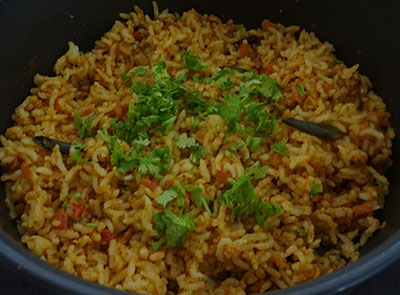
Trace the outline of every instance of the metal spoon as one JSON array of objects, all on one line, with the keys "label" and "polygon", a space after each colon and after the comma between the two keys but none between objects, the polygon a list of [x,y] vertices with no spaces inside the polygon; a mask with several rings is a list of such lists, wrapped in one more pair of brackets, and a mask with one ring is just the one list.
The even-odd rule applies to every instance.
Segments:
[{"label": "metal spoon", "polygon": [[286,119],[282,119],[282,122],[287,125],[297,129],[305,133],[315,136],[319,138],[324,139],[337,135],[343,135],[343,132],[342,132],[334,127],[326,125],[296,119],[292,118],[288,118]]},{"label": "metal spoon", "polygon": [[46,137],[42,136],[37,136],[33,138],[33,141],[38,145],[43,148],[50,153],[52,152],[53,148],[57,145],[59,145],[61,154],[66,157],[70,156],[69,155],[69,152],[72,145],[72,144],[60,141]]}]

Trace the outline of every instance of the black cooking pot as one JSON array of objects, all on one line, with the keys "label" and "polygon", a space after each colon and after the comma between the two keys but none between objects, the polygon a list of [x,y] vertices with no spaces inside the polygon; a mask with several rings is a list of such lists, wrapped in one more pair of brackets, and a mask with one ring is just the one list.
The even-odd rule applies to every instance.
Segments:
[{"label": "black cooking pot", "polygon": [[[337,57],[349,66],[360,62],[360,72],[369,76],[374,84],[376,92],[383,97],[392,115],[392,122],[397,134],[400,134],[400,102],[399,98],[400,80],[400,42],[398,31],[400,27],[400,1],[395,0],[385,1],[346,0],[324,1],[296,0],[276,1],[258,0],[197,1],[161,0],[157,2],[161,9],[169,8],[173,12],[182,12],[193,7],[201,13],[212,13],[226,20],[232,18],[237,23],[244,23],[248,28],[258,27],[264,18],[287,25],[295,24],[314,32],[323,40],[329,41],[335,45]],[[11,124],[11,116],[16,106],[22,102],[33,85],[32,77],[35,72],[51,75],[54,61],[67,50],[66,42],[72,40],[84,51],[90,50],[103,33],[108,30],[121,12],[130,12],[133,4],[138,5],[152,16],[151,1],[113,0],[38,0],[34,1],[16,0],[0,0],[0,131],[1,135]],[[400,257],[400,197],[400,172],[399,143],[396,137],[393,148],[393,166],[387,174],[391,183],[391,193],[386,199],[385,208],[377,214],[389,224],[382,230],[377,232],[362,250],[361,259],[340,270],[310,282],[285,290],[272,292],[267,294],[314,295],[337,294],[352,287],[373,275]],[[0,193],[0,254],[30,277],[48,287],[74,295],[95,295],[128,294],[77,278],[49,265],[33,255],[20,243],[15,223],[8,216],[8,211],[4,203],[4,191]]]}]

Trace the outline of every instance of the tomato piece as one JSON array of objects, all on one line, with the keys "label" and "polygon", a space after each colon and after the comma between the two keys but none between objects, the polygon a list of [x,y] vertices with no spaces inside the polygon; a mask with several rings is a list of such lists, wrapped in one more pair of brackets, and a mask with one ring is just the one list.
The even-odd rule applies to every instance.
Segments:
[{"label": "tomato piece", "polygon": [[150,181],[148,181],[143,185],[153,191],[157,188],[158,184],[154,181],[148,180]]},{"label": "tomato piece", "polygon": [[325,82],[324,82],[322,86],[323,89],[325,93],[328,93],[332,88],[333,87],[329,84]]},{"label": "tomato piece", "polygon": [[30,179],[32,177],[32,173],[30,165],[25,162],[23,162],[20,166],[21,171],[25,178]]},{"label": "tomato piece", "polygon": [[295,66],[290,69],[292,73],[298,72],[297,71],[301,68],[299,66]]},{"label": "tomato piece", "polygon": [[353,219],[356,220],[361,219],[359,218],[364,218],[371,215],[373,211],[371,207],[367,204],[365,203],[357,206],[353,214]]},{"label": "tomato piece", "polygon": [[101,237],[100,244],[103,246],[108,246],[111,240],[116,239],[117,239],[117,234],[113,234],[108,230],[106,229],[101,232]]},{"label": "tomato piece", "polygon": [[296,102],[300,104],[301,102],[302,104],[302,98],[298,92],[295,93],[288,97],[291,99]]},{"label": "tomato piece", "polygon": [[245,43],[241,43],[240,46],[239,51],[239,55],[242,57],[246,57],[250,55],[252,51],[252,49],[250,45]]},{"label": "tomato piece", "polygon": [[273,73],[274,73],[273,65],[269,64],[267,65],[263,68],[263,72],[267,75],[269,75]]},{"label": "tomato piece", "polygon": [[230,172],[228,171],[224,171],[220,170],[218,171],[217,171],[215,176],[216,178],[216,182],[220,184],[227,185],[228,183],[228,178],[232,176]]},{"label": "tomato piece", "polygon": [[59,98],[56,98],[54,102],[54,109],[57,113],[60,109]]},{"label": "tomato piece", "polygon": [[74,204],[73,211],[73,217],[75,218],[79,218],[84,210],[85,209],[85,205],[83,203],[79,202],[75,202]]},{"label": "tomato piece", "polygon": [[59,221],[60,223],[59,225],[55,226],[53,224],[53,228],[61,230],[65,230],[71,227],[71,222],[70,218],[64,209],[60,209],[54,214],[53,219],[53,221]]},{"label": "tomato piece", "polygon": [[136,41],[140,42],[141,41],[144,39],[144,34],[140,32],[133,32],[132,34]]}]

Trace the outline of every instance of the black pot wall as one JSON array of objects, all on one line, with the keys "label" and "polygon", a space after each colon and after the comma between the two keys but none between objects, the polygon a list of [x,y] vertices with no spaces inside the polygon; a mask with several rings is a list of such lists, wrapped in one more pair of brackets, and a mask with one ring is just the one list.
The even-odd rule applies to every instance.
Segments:
[{"label": "black pot wall", "polygon": [[[383,97],[392,115],[392,122],[397,134],[400,134],[400,102],[399,98],[400,80],[400,42],[398,31],[400,27],[400,1],[392,0],[381,1],[349,0],[324,1],[296,0],[275,1],[263,0],[198,1],[158,0],[160,9],[168,8],[172,11],[180,12],[193,8],[202,13],[212,13],[226,20],[231,18],[237,23],[243,23],[249,28],[259,26],[264,18],[287,25],[296,24],[310,31],[314,31],[321,40],[328,41],[335,45],[337,56],[349,66],[360,62],[360,72],[370,77],[375,86],[375,90]],[[38,0],[34,1],[18,0],[0,0],[0,135],[11,125],[11,116],[15,107],[23,101],[32,86],[33,71],[48,75],[52,75],[52,66],[57,58],[66,51],[68,41],[72,40],[84,51],[90,50],[103,33],[108,30],[121,12],[129,12],[135,3],[152,16],[151,1],[113,0]],[[394,142],[393,166],[388,173],[391,184],[391,194],[387,197],[385,208],[378,213],[382,220],[388,220],[388,226],[373,237],[362,251],[362,259],[332,274],[288,290],[273,292],[268,294],[326,294],[338,294],[377,272],[400,256],[400,197],[400,175],[399,142],[397,137]],[[21,266],[29,278],[33,278],[52,288],[70,294],[91,294],[95,295],[128,294],[95,285],[67,274],[43,262],[35,257],[20,244],[15,224],[9,217],[4,202],[4,191],[0,191],[0,254],[17,266]]]}]

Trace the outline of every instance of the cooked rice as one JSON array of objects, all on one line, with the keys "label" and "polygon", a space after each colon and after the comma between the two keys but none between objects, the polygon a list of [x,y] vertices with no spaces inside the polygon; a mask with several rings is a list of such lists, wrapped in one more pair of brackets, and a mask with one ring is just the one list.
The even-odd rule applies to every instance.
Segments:
[{"label": "cooked rice", "polygon": [[[153,294],[245,294],[289,287],[311,280],[340,268],[359,258],[359,250],[382,225],[374,216],[363,216],[352,223],[357,206],[366,204],[375,211],[382,207],[390,185],[383,172],[391,163],[390,156],[394,132],[389,123],[389,115],[381,98],[374,93],[369,78],[358,73],[358,65],[347,67],[333,55],[333,46],[296,26],[285,27],[265,20],[259,29],[247,31],[244,26],[229,21],[225,23],[213,15],[200,15],[192,10],[179,15],[156,9],[154,21],[136,6],[133,13],[121,14],[123,21],[116,21],[111,30],[102,37],[91,52],[83,53],[71,41],[67,52],[54,65],[55,77],[36,75],[31,95],[15,110],[14,123],[1,138],[0,160],[5,172],[1,178],[4,183],[11,217],[16,219],[23,243],[37,256],[70,273],[100,284],[123,290]],[[93,123],[98,129],[109,126],[110,118],[124,118],[130,101],[137,99],[119,76],[138,66],[150,66],[159,59],[165,60],[172,77],[182,69],[181,52],[189,50],[208,64],[203,75],[210,76],[222,66],[230,65],[260,72],[267,68],[270,76],[281,86],[283,96],[281,100],[283,118],[296,118],[334,126],[346,134],[336,139],[322,140],[281,124],[273,136],[266,138],[256,152],[250,153],[246,147],[232,154],[224,153],[225,148],[242,141],[236,133],[230,133],[225,143],[225,123],[221,117],[212,114],[193,131],[192,116],[180,109],[172,131],[162,138],[157,132],[151,137],[151,148],[169,146],[174,157],[170,160],[168,173],[158,180],[154,191],[145,185],[150,177],[137,174],[128,181],[111,166],[107,145],[100,136],[85,139],[87,163],[77,164],[62,156],[57,146],[51,155],[36,145],[31,138],[41,135],[67,142],[81,142],[72,123],[75,115],[96,117]],[[235,179],[257,161],[270,167],[268,177],[257,182],[255,191],[265,201],[280,205],[285,214],[268,218],[269,231],[265,231],[251,218],[243,218],[241,222],[230,223],[229,212],[224,205],[210,216],[204,211],[190,207],[189,211],[196,215],[197,223],[184,245],[152,252],[149,248],[157,234],[151,217],[162,209],[155,199],[167,188],[184,178],[186,183],[202,186],[211,200],[220,197],[224,189],[215,180],[217,171],[229,171]],[[65,201],[76,191],[81,192],[81,200],[87,208],[85,215],[66,230],[55,230],[52,217]],[[176,138],[182,132],[189,132],[212,152],[195,165],[176,147]],[[241,57],[235,41],[245,38],[250,33],[262,37],[261,44],[254,47],[251,56]],[[205,98],[217,100],[222,96],[221,90],[210,84],[201,84]],[[281,140],[286,141],[291,154],[282,157],[273,152],[271,144]],[[300,80],[304,84],[307,96],[300,105],[291,99]],[[104,229],[119,236],[112,239],[107,250],[98,246]],[[310,186],[315,182],[323,183],[323,195],[310,199]],[[137,27],[145,36],[145,40],[137,41],[132,34]],[[316,251],[322,245],[331,245],[332,249],[320,256]],[[130,188],[128,194],[121,192],[120,183]],[[98,223],[97,227],[84,226],[87,222]],[[306,235],[302,236],[298,229],[305,229]],[[198,168],[198,175],[188,172]]]}]

